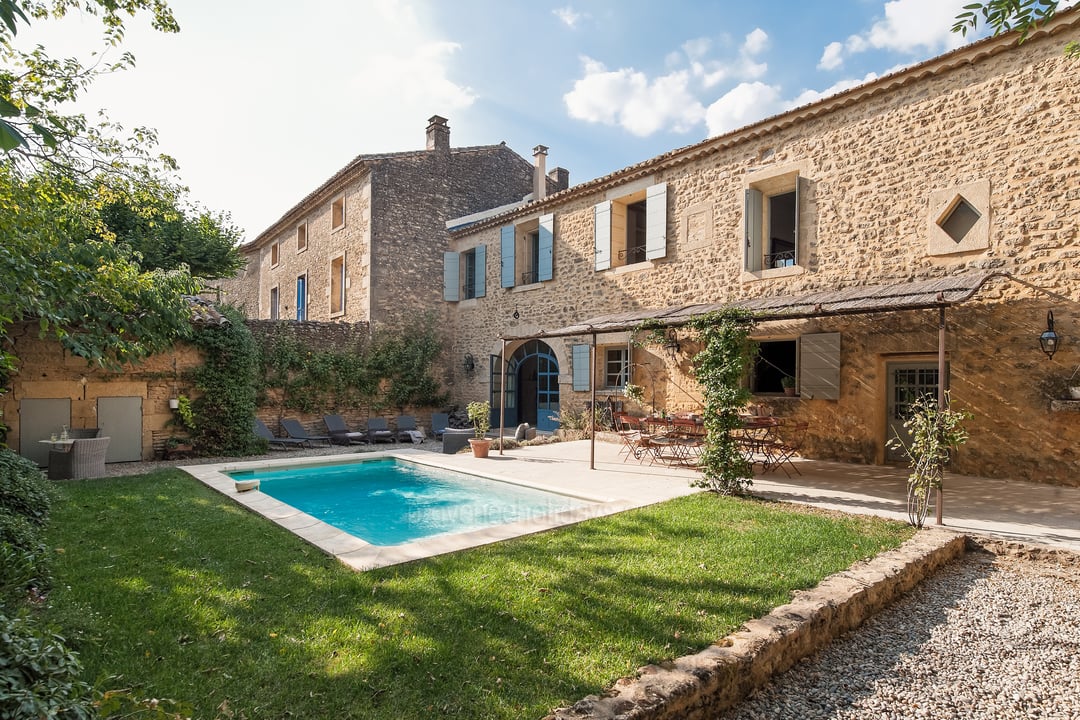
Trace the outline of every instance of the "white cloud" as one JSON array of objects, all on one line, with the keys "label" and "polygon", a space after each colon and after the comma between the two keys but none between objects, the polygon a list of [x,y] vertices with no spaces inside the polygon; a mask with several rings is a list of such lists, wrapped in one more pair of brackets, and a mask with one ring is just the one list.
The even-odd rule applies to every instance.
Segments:
[{"label": "white cloud", "polygon": [[808,89],[803,91],[792,101],[786,105],[790,108],[798,107],[812,103],[824,98],[841,92],[876,79],[880,76],[877,73],[869,72],[861,79],[854,78],[841,80],[824,90],[819,91]]},{"label": "white cloud", "polygon": [[962,9],[967,0],[889,0],[883,6],[884,18],[877,21],[865,32],[851,36],[843,43],[833,42],[825,47],[818,69],[831,70],[842,66],[845,56],[873,49],[912,54],[922,52],[936,53],[957,48],[969,40],[951,30],[956,16]]},{"label": "white cloud", "polygon": [[575,11],[570,5],[562,8],[558,8],[552,11],[557,18],[569,28],[574,29],[578,26],[579,22],[587,16]]},{"label": "white cloud", "polygon": [[759,54],[769,47],[769,39],[767,33],[760,28],[756,28],[746,36],[743,47],[744,54],[752,56]]},{"label": "white cloud", "polygon": [[741,83],[714,102],[706,110],[706,121],[710,137],[724,133],[745,126],[763,118],[782,112],[788,105],[781,99],[779,87],[757,81]]},{"label": "white cloud", "polygon": [[570,117],[589,122],[620,126],[634,135],[643,137],[665,129],[684,132],[701,122],[704,117],[704,108],[689,89],[690,74],[685,71],[677,71],[650,81],[645,74],[629,68],[610,71],[599,61],[583,57],[584,76],[575,82],[573,89],[563,97]]},{"label": "white cloud", "polygon": [[822,70],[832,70],[841,66],[843,62],[843,47],[842,43],[836,42],[832,42],[826,46],[817,67]]},{"label": "white cloud", "polygon": [[439,114],[447,114],[470,105],[475,101],[476,95],[469,87],[455,83],[446,74],[449,59],[460,47],[457,43],[438,41],[428,41],[409,47],[408,52],[398,54],[384,53],[371,56],[365,65],[380,68],[378,73],[364,73],[354,76],[351,82],[352,90],[358,98],[363,98],[369,103],[383,103],[388,96],[395,98],[395,107],[415,108],[419,107],[438,108]]}]

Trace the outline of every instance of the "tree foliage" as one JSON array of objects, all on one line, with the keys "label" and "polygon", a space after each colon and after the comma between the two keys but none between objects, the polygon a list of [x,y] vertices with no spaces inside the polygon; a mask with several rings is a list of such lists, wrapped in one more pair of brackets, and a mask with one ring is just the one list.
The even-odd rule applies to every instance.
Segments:
[{"label": "tree foliage", "polygon": [[204,279],[231,277],[242,266],[243,260],[236,246],[242,232],[230,223],[229,216],[190,205],[186,199],[186,190],[159,178],[148,177],[137,183],[114,177],[105,179],[100,183],[102,232],[101,239],[110,239],[128,245],[139,257],[143,269],[177,270],[186,265],[192,275]]},{"label": "tree foliage", "polygon": [[[1060,0],[990,0],[965,5],[963,11],[956,16],[952,30],[966,36],[968,31],[976,29],[981,23],[992,30],[995,35],[1015,31],[1020,31],[1019,42],[1023,42],[1032,30],[1047,22],[1056,14]],[[1080,57],[1080,43],[1071,40],[1065,47],[1066,56]]]},{"label": "tree foliage", "polygon": [[[98,17],[102,24],[102,40],[107,49],[117,47],[123,39],[125,20],[141,13],[150,14],[152,26],[164,32],[179,32],[179,26],[166,3],[161,0],[0,0],[0,147],[17,167],[26,170],[40,168],[42,163],[56,163],[83,171],[116,166],[122,158],[148,158],[147,147],[155,144],[156,137],[152,130],[138,129],[129,140],[117,140],[121,127],[104,120],[92,123],[82,114],[63,114],[62,105],[73,100],[100,75],[130,67],[135,59],[127,52],[109,64],[101,60],[88,66],[74,58],[58,59],[52,57],[40,46],[28,51],[17,49],[14,42],[21,26],[34,20],[61,17],[72,11]],[[171,158],[159,157],[167,165],[173,165]]]}]

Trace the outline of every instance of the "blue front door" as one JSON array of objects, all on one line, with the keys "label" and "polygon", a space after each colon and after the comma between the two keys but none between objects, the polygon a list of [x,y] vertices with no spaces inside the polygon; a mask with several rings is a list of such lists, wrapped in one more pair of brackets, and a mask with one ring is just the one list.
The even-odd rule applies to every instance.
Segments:
[{"label": "blue front door", "polygon": [[499,427],[501,413],[502,383],[505,377],[506,389],[505,426],[509,429],[524,421],[541,431],[553,431],[559,426],[555,416],[559,409],[559,373],[558,362],[550,348],[545,343],[533,340],[518,348],[507,361],[505,368],[500,368],[500,356],[491,355],[491,385],[492,427]]}]

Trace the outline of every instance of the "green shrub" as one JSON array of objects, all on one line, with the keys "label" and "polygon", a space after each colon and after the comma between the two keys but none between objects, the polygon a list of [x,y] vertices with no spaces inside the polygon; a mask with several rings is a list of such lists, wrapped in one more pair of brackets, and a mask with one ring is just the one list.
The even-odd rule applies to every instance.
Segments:
[{"label": "green shrub", "polygon": [[63,720],[89,719],[95,717],[90,687],[78,679],[83,670],[75,655],[67,649],[62,638],[22,617],[11,618],[0,614],[0,718],[57,718]]},{"label": "green shrub", "polygon": [[47,522],[51,500],[51,489],[44,475],[33,462],[18,455],[9,449],[0,447],[0,509],[5,509],[23,516],[36,525],[42,526]]},{"label": "green shrub", "polygon": [[0,543],[0,615],[16,612],[25,605],[31,589],[42,585],[43,566],[40,555],[31,551],[21,549],[9,544]]}]

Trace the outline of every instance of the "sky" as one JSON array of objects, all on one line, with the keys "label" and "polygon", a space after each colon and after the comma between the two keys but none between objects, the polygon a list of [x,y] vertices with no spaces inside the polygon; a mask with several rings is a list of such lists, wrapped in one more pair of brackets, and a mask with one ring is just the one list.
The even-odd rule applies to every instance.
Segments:
[{"label": "sky", "polygon": [[[97,79],[74,109],[91,114],[103,108],[110,119],[129,128],[152,127],[158,131],[159,149],[179,161],[179,179],[201,207],[227,213],[250,241],[358,154],[424,149],[427,120],[434,114],[449,118],[452,147],[505,143],[531,162],[535,145],[549,146],[547,168],[568,168],[572,185],[724,133],[954,49],[971,40],[950,31],[966,0],[775,0],[771,2],[665,0],[311,0],[301,3],[273,0],[171,0],[181,31],[174,35],[153,31],[146,16],[129,19],[123,45],[104,56],[117,59],[121,50],[134,54],[136,67]],[[38,21],[18,34],[18,46],[41,44],[53,55],[87,60],[102,47],[99,21],[77,15],[58,21]]]}]

